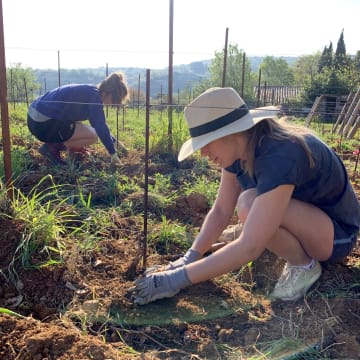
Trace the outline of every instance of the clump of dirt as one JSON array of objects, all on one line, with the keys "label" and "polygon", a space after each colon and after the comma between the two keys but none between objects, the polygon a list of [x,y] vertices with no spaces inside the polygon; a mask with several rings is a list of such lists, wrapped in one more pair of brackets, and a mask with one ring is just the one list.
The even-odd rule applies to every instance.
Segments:
[{"label": "clump of dirt", "polygon": [[204,195],[197,193],[192,193],[187,196],[183,196],[176,198],[174,202],[165,209],[165,214],[169,219],[180,220],[185,223],[190,223],[196,226],[201,226],[204,216],[210,209],[208,201]]}]

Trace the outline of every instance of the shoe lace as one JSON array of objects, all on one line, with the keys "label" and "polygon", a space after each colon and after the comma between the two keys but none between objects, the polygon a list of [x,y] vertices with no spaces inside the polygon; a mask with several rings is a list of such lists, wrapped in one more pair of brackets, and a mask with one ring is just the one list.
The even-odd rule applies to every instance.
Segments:
[{"label": "shoe lace", "polygon": [[286,264],[286,265],[277,283],[277,287],[281,287],[286,289],[291,288],[296,281],[301,275],[303,273],[303,269],[293,266]]}]

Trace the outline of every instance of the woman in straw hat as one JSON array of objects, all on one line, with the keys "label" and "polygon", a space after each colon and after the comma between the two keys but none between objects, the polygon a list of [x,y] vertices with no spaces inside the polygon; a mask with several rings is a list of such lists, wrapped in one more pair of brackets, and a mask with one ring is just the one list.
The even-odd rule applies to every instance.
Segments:
[{"label": "woman in straw hat", "polygon": [[[116,164],[120,163],[114,144],[115,140],[111,135],[107,125],[103,105],[119,105],[128,99],[128,89],[122,72],[114,72],[101,81],[97,86],[88,84],[68,84],[49,91],[35,100],[29,107],[27,120],[29,130],[36,138],[44,143],[37,150],[54,165],[61,165],[66,164],[60,155],[62,151],[68,150],[70,155],[86,153],[86,147],[96,143],[99,137],[109,154],[111,163]],[[83,124],[84,120],[89,120],[91,126]]]},{"label": "woman in straw hat", "polygon": [[[180,149],[179,162],[200,149],[202,155],[217,163],[222,169],[221,181],[216,201],[205,219],[202,227],[190,250],[182,257],[157,271],[151,269],[135,281],[134,300],[136,304],[143,305],[155,300],[173,296],[186,287],[237,269],[260,256],[266,248],[287,262],[271,295],[273,299],[294,300],[302,298],[307,291],[321,276],[321,262],[335,262],[347,256],[355,246],[360,224],[360,206],[342,162],[328,146],[306,129],[298,128],[276,121],[274,108],[264,108],[251,111],[233,88],[211,88],[194,100],[184,111],[191,137]],[[243,227],[239,237],[207,257],[203,257],[228,224],[235,208]]]}]

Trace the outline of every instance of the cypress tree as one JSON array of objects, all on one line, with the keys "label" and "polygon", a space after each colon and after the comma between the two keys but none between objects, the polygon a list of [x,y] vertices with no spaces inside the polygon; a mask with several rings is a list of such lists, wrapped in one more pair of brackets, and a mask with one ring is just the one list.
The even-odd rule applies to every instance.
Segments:
[{"label": "cypress tree", "polygon": [[341,33],[338,41],[334,59],[334,66],[336,69],[340,69],[343,67],[348,65],[348,63],[346,55],[346,49],[344,39],[344,28]]},{"label": "cypress tree", "polygon": [[320,74],[324,69],[324,68],[328,67],[328,68],[332,67],[333,63],[333,48],[332,43],[331,41],[328,48],[326,45],[323,51],[319,60],[318,71]]},{"label": "cypress tree", "polygon": [[356,71],[360,72],[360,51],[359,49],[356,53],[354,60],[354,66]]}]

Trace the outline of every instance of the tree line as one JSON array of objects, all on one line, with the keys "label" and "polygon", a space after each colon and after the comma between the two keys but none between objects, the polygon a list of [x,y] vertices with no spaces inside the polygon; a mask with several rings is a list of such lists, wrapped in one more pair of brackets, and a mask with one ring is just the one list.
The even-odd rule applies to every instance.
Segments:
[{"label": "tree line", "polygon": [[[306,103],[312,103],[316,97],[323,94],[346,95],[353,91],[360,85],[360,50],[353,56],[347,55],[344,37],[344,30],[342,30],[335,51],[331,42],[325,46],[322,52],[298,57],[294,62],[290,64],[284,57],[265,56],[257,69],[253,69],[251,60],[237,44],[230,44],[226,50],[226,72],[224,76],[224,49],[215,52],[214,57],[209,62],[207,75],[195,77],[186,84],[181,84],[182,88],[178,89],[177,94],[173,97],[175,103],[186,104],[203,91],[210,87],[223,85],[235,88],[243,97],[248,104],[256,105],[257,95],[254,89],[260,85],[298,87],[302,88],[298,101]],[[23,67],[19,63],[7,69],[8,98],[14,101],[30,101],[47,89],[46,77],[40,82],[35,70]],[[68,70],[67,75],[71,82],[77,82],[85,73],[90,83],[97,83],[104,77],[105,69],[100,69],[96,72],[92,69],[79,69],[77,70]],[[131,86],[131,94],[134,102],[142,102],[144,98],[143,90],[136,86]],[[163,92],[159,90],[152,100],[166,104],[167,89]]]}]

